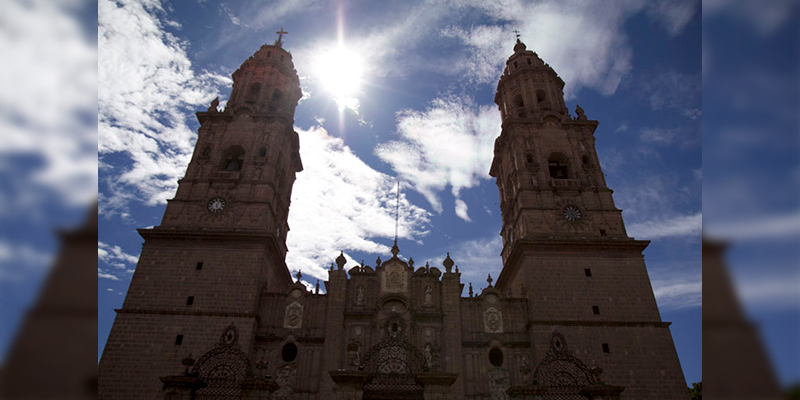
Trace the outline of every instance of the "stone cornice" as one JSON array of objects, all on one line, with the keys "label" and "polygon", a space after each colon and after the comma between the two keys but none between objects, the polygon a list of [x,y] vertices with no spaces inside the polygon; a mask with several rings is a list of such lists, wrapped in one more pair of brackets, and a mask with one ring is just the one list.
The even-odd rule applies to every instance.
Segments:
[{"label": "stone cornice", "polygon": [[[507,280],[514,274],[519,266],[520,259],[526,251],[532,251],[569,252],[575,254],[580,254],[575,250],[590,250],[596,255],[597,251],[610,250],[622,250],[643,252],[651,241],[645,240],[638,240],[631,238],[601,238],[557,237],[553,236],[533,239],[528,238],[516,240],[505,264],[497,280],[496,286],[502,288],[508,284]],[[592,254],[590,251],[585,254]]]}]

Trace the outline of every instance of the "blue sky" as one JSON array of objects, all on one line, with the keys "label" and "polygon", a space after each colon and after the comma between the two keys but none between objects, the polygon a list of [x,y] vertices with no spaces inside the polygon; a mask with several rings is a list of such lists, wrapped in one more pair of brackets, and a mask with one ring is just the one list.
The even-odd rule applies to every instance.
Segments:
[{"label": "blue sky", "polygon": [[[702,13],[699,1],[502,1],[455,0],[438,2],[298,1],[244,2],[185,1],[168,3],[154,1],[100,1],[97,15],[69,9],[59,23],[42,26],[71,46],[50,44],[51,51],[77,54],[58,70],[97,64],[94,75],[62,74],[69,101],[55,104],[52,121],[34,128],[44,136],[64,126],[72,127],[76,137],[46,136],[44,149],[21,132],[2,150],[21,159],[0,171],[13,177],[11,165],[39,179],[29,195],[11,179],[2,181],[15,205],[35,211],[6,216],[0,249],[1,283],[9,295],[2,312],[9,323],[0,328],[0,356],[5,352],[15,322],[32,299],[56,246],[48,229],[80,222],[93,191],[75,188],[98,184],[100,208],[98,255],[98,356],[136,265],[142,241],[134,229],[159,225],[166,199],[172,198],[191,155],[198,125],[193,114],[219,95],[223,106],[230,91],[230,74],[264,43],[272,43],[280,26],[288,31],[284,47],[292,53],[305,95],[294,116],[305,170],[298,175],[291,200],[288,265],[310,284],[326,278],[325,268],[343,249],[350,265],[387,257],[394,234],[394,186],[401,180],[400,256],[439,265],[448,250],[467,281],[480,290],[488,272],[496,277],[500,269],[500,217],[497,187],[488,175],[494,138],[500,133],[499,113],[492,99],[505,60],[512,52],[514,31],[563,77],[569,111],[577,104],[601,124],[595,134],[600,160],[631,237],[653,240],[644,255],[663,319],[673,322],[672,330],[687,382],[701,380],[701,229],[745,242],[730,253],[733,275],[751,317],[760,322],[783,383],[800,379],[797,342],[796,297],[791,285],[798,281],[796,244],[797,193],[787,185],[778,186],[786,193],[764,201],[762,186],[800,179],[796,158],[780,153],[781,144],[763,147],[769,170],[779,170],[772,183],[729,157],[757,164],[761,158],[736,155],[753,145],[754,131],[723,129],[724,116],[738,114],[743,120],[728,126],[741,128],[758,120],[749,114],[775,113],[773,130],[786,141],[796,135],[796,121],[791,118],[798,102],[771,70],[753,78],[752,64],[718,82],[708,78],[724,76],[715,69],[738,57],[725,32],[737,32],[755,52],[798,45],[786,32],[785,10],[709,1]],[[796,77],[796,54],[775,60],[787,77]],[[783,93],[781,105],[752,101],[775,92]],[[738,164],[745,178],[726,180],[725,169]],[[85,95],[84,80],[97,82],[95,97]],[[707,107],[709,84],[716,90],[715,107]],[[98,124],[95,132],[88,131],[95,102]],[[99,160],[84,156],[96,140]],[[36,97],[20,116],[35,113]],[[751,196],[734,206],[729,205],[743,193]],[[9,15],[25,15],[26,10],[10,8]],[[747,96],[759,88],[773,91]],[[36,73],[19,69],[14,76]],[[719,162],[709,170],[708,157]],[[707,32],[709,23],[721,32]]]}]

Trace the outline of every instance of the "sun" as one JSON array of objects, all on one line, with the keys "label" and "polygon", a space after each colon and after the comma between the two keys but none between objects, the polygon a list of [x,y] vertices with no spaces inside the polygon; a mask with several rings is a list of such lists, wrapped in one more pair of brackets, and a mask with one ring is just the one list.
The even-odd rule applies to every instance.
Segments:
[{"label": "sun", "polygon": [[364,75],[363,58],[355,52],[347,48],[342,44],[321,51],[316,61],[315,70],[324,91],[331,95],[341,111],[346,107],[358,113],[358,94],[360,93]]}]

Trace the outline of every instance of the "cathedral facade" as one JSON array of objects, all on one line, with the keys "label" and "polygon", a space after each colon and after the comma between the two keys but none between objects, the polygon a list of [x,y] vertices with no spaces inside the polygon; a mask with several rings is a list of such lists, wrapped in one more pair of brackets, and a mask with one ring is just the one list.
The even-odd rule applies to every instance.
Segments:
[{"label": "cathedral facade", "polygon": [[620,212],[604,179],[593,141],[598,122],[587,118],[580,106],[573,118],[565,106],[562,80],[552,68],[518,40],[498,85],[495,99],[502,117],[502,132],[495,143],[491,172],[501,192],[503,272],[478,294],[464,285],[458,267],[449,254],[440,265],[419,265],[399,257],[398,245],[370,265],[347,266],[342,254],[331,265],[323,288],[310,291],[290,274],[285,262],[290,194],[296,176],[303,168],[299,153],[301,139],[293,129],[294,110],[302,94],[291,56],[279,42],[259,48],[233,75],[232,93],[223,111],[216,100],[207,111],[197,113],[200,125],[196,148],[174,199],[169,201],[161,225],[139,231],[145,242],[125,300],[117,315],[99,365],[99,396],[104,399],[687,399],[688,393],[667,322],[662,322],[641,253],[650,242],[628,238]]}]

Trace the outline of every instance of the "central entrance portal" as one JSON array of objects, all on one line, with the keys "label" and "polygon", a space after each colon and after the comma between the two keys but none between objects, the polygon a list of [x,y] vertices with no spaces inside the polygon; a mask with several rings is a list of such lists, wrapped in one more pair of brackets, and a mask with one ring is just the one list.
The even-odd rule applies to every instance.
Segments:
[{"label": "central entrance portal", "polygon": [[364,371],[370,373],[372,377],[364,385],[362,399],[367,400],[424,400],[423,387],[416,381],[415,376],[426,370],[424,357],[419,350],[409,343],[399,338],[389,338],[375,345],[365,354]]}]

